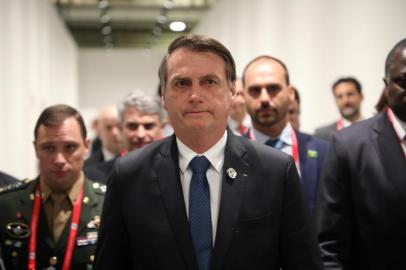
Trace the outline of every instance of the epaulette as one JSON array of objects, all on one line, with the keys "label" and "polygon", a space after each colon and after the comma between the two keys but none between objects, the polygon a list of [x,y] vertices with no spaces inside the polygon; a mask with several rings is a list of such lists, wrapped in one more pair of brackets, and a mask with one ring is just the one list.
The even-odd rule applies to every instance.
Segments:
[{"label": "epaulette", "polygon": [[106,193],[107,186],[104,184],[97,182],[95,182],[91,184],[92,187],[95,192],[103,195]]},{"label": "epaulette", "polygon": [[3,194],[8,192],[17,190],[25,188],[33,179],[24,179],[20,181],[17,181],[8,185],[1,187],[0,188],[0,194]]}]

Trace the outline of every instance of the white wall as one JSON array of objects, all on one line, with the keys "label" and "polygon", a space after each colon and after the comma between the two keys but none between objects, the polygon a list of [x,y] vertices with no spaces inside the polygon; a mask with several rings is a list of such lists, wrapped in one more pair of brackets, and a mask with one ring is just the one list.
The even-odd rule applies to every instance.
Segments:
[{"label": "white wall", "polygon": [[97,114],[98,109],[105,105],[116,104],[122,100],[131,90],[140,89],[146,93],[155,94],[159,83],[157,71],[164,52],[160,51],[139,49],[116,49],[109,51],[102,49],[79,49],[79,77],[80,97],[79,106],[86,123],[88,126]]},{"label": "white wall", "polygon": [[7,172],[19,178],[30,178],[35,177],[37,173],[35,156],[32,145],[33,137],[33,130],[35,122],[43,108],[54,103],[65,103],[76,106],[78,102],[77,61],[77,48],[72,38],[68,32],[53,6],[44,0],[1,0],[0,23],[2,30],[0,38],[0,121],[2,128],[0,135],[0,170]]},{"label": "white wall", "polygon": [[302,99],[302,129],[309,132],[313,131],[315,127],[336,119],[338,115],[331,92],[331,85],[338,77],[352,75],[358,78],[363,86],[365,95],[363,110],[364,116],[371,116],[383,86],[382,80],[386,55],[394,44],[406,36],[406,1],[402,0],[249,0],[221,0],[202,21],[194,32],[215,37],[228,47],[235,58],[239,75],[250,60],[261,54],[268,54],[279,58],[286,63],[290,72],[292,84],[299,89]]}]

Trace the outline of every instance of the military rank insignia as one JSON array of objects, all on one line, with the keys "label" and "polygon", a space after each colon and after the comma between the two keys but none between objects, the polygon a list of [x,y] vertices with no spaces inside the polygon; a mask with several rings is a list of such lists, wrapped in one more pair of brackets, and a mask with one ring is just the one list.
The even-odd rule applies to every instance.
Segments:
[{"label": "military rank insignia", "polygon": [[9,236],[13,238],[22,239],[28,238],[29,237],[31,232],[30,227],[26,224],[19,222],[11,222],[6,225],[6,231]]}]

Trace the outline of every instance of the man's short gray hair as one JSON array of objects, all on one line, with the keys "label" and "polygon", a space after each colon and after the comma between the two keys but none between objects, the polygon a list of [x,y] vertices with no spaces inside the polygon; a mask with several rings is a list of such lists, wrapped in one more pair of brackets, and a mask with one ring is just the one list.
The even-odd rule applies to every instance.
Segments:
[{"label": "man's short gray hair", "polygon": [[162,107],[160,98],[145,94],[142,90],[137,89],[130,92],[123,100],[118,107],[119,115],[121,123],[124,123],[124,114],[126,109],[130,107],[134,107],[139,111],[144,114],[157,114],[161,123],[164,121],[165,113]]}]

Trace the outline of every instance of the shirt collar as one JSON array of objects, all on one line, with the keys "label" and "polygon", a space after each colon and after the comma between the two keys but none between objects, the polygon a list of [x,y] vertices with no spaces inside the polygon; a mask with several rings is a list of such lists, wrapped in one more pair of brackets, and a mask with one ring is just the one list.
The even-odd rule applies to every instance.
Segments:
[{"label": "shirt collar", "polygon": [[[81,175],[79,179],[73,184],[71,188],[64,192],[65,193],[66,193],[69,199],[72,204],[73,205],[79,194],[80,189],[83,184],[84,180],[84,177],[82,172]],[[44,202],[48,200],[53,191],[52,190],[45,182],[40,180],[41,195]]]},{"label": "shirt collar", "polygon": [[182,173],[185,173],[188,167],[191,160],[197,155],[203,155],[209,160],[211,164],[217,172],[220,172],[222,168],[224,160],[224,152],[227,140],[227,129],[222,138],[213,146],[203,154],[197,154],[187,146],[181,142],[177,137],[176,137],[179,154],[179,166]]},{"label": "shirt collar", "polygon": [[404,139],[406,135],[406,122],[404,122],[393,113],[393,125],[396,133],[401,140],[405,140]]},{"label": "shirt collar", "polygon": [[[290,123],[288,122],[286,126],[284,128],[279,136],[276,136],[286,145],[292,145],[292,141],[291,134],[292,127]],[[270,139],[270,138],[275,139],[275,138],[269,136],[257,130],[253,127],[253,131],[256,142],[257,140],[259,143],[266,144],[264,143]]]}]

